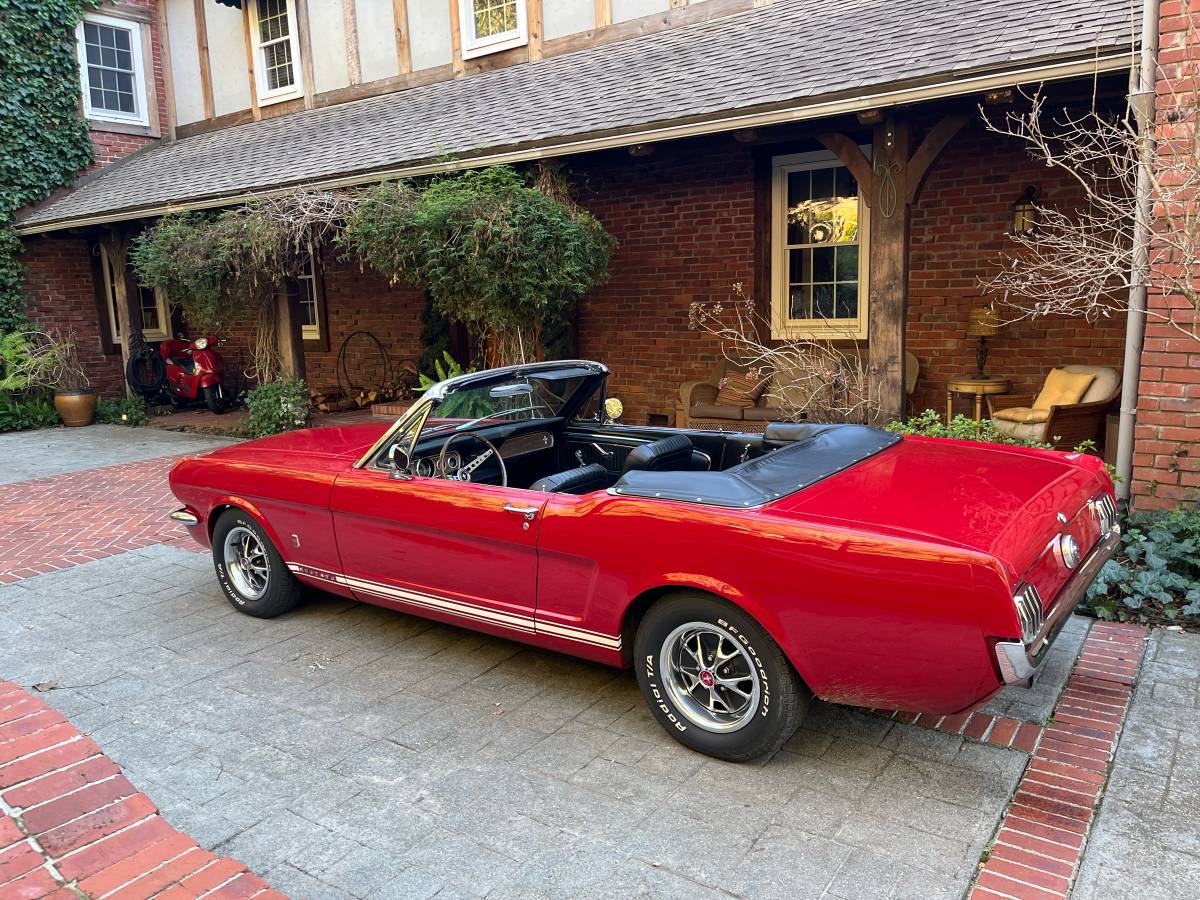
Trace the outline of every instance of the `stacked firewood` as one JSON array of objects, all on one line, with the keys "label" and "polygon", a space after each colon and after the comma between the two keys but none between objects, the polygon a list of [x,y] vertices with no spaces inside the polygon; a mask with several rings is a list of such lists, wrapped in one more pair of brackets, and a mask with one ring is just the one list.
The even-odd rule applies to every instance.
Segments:
[{"label": "stacked firewood", "polygon": [[409,397],[411,393],[409,386],[401,383],[389,383],[375,388],[359,390],[349,395],[339,390],[325,391],[310,389],[310,403],[313,410],[319,413],[325,413],[366,408],[376,403],[381,403]]}]

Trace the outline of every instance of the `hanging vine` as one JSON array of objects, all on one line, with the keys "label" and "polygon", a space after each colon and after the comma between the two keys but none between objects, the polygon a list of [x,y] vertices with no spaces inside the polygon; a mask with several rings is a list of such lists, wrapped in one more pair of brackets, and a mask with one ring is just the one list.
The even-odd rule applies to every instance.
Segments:
[{"label": "hanging vine", "polygon": [[97,0],[3,0],[0,16],[0,334],[18,329],[25,323],[24,268],[18,257],[22,247],[13,230],[15,214],[22,208],[41,199],[70,180],[95,159],[86,124],[79,116],[79,79],[76,56],[75,28],[84,10],[98,6]]}]

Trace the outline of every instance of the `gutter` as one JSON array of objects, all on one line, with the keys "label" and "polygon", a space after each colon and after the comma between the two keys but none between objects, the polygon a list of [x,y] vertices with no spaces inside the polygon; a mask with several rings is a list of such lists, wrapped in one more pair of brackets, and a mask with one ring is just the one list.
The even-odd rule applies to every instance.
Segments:
[{"label": "gutter", "polygon": [[592,137],[470,157],[412,164],[350,175],[176,203],[167,203],[16,227],[19,237],[70,228],[98,225],[191,210],[218,208],[291,193],[298,189],[335,189],[499,164],[523,162],[608,149],[809,120],[879,108],[947,98],[1032,82],[1060,80],[1120,70],[1128,67],[1128,49],[1118,49],[1067,62],[1043,63],[1005,72],[948,79],[934,83],[749,114],[725,115],[685,124],[668,125],[600,137]]},{"label": "gutter", "polygon": [[1130,104],[1137,120],[1140,140],[1136,192],[1136,215],[1134,227],[1121,397],[1120,416],[1116,454],[1117,496],[1128,503],[1132,490],[1132,474],[1141,362],[1146,323],[1149,269],[1149,255],[1152,233],[1149,224],[1153,214],[1152,177],[1154,161],[1153,137],[1159,40],[1160,0],[1143,0],[1140,57],[1136,85],[1131,86]]}]

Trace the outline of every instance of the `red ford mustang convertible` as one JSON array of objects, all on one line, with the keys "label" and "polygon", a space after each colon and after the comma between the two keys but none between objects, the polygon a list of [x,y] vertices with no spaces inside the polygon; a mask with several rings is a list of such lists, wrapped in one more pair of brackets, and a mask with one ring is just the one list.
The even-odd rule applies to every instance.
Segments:
[{"label": "red ford mustang convertible", "polygon": [[811,695],[840,703],[951,715],[982,703],[1007,684],[1031,683],[1062,625],[1119,540],[1112,486],[1100,459],[1083,455],[900,436],[856,425],[775,424],[759,435],[616,425],[603,418],[606,367],[589,361],[541,363],[465,375],[435,385],[391,426],[322,427],[245,443],[179,462],[169,481],[183,508],[171,514],[212,550],[218,580],[234,607],[253,616],[275,617],[300,603],[303,585],[618,666],[633,666],[652,713],[670,734],[694,749],[729,760],[748,760],[773,754],[799,726]]}]

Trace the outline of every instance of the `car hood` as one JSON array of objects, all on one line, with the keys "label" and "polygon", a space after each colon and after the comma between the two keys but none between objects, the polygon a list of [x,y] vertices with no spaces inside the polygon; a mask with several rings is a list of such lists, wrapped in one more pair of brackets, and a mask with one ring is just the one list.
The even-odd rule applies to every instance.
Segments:
[{"label": "car hood", "polygon": [[919,540],[928,539],[990,554],[1010,566],[1016,574],[1024,572],[1041,554],[1049,541],[1063,528],[1056,514],[1072,517],[1090,499],[1106,487],[1101,461],[1080,455],[950,440],[908,437],[897,444],[781,502],[790,512]]},{"label": "car hood", "polygon": [[261,458],[265,455],[301,456],[316,457],[331,459],[358,458],[370,448],[391,425],[391,421],[380,420],[375,422],[345,426],[334,426],[302,429],[225,447],[213,452],[211,456],[227,460],[243,458]]}]

